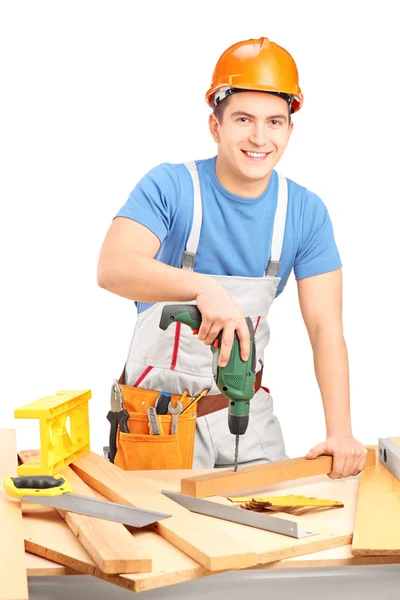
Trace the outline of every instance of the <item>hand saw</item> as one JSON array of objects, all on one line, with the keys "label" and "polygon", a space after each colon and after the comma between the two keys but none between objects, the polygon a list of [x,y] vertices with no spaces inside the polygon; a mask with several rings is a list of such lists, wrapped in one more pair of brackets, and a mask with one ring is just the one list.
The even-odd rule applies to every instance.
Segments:
[{"label": "hand saw", "polygon": [[187,509],[193,512],[230,521],[268,531],[281,534],[298,539],[318,534],[319,533],[306,530],[300,528],[297,522],[290,520],[249,511],[242,510],[233,506],[229,506],[222,504],[185,495],[165,490],[160,490],[163,494]]},{"label": "hand saw", "polygon": [[58,509],[120,523],[140,528],[171,516],[167,514],[155,512],[86,496],[73,494],[71,485],[66,478],[59,474],[54,476],[43,475],[39,476],[4,477],[3,484],[5,490],[8,495],[18,499],[52,507]]}]

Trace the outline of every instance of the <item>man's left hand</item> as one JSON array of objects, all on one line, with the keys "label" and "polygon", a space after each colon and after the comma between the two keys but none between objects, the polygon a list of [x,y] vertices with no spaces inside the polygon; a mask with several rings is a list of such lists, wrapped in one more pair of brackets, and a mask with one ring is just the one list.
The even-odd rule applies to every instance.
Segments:
[{"label": "man's left hand", "polygon": [[329,455],[333,457],[332,471],[328,476],[333,479],[344,478],[357,475],[362,471],[365,465],[367,456],[367,449],[352,436],[331,436],[326,439],[326,441],[319,444],[312,448],[306,456],[307,459],[314,459],[321,455]]}]

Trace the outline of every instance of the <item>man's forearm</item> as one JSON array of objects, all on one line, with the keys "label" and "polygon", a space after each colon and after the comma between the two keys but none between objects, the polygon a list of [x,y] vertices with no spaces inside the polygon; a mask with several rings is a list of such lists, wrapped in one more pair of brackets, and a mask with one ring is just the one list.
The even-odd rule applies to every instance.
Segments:
[{"label": "man's forearm", "polygon": [[98,268],[97,281],[99,286],[125,298],[142,302],[182,302],[195,300],[198,293],[206,289],[210,289],[213,285],[218,286],[214,280],[206,275],[178,268],[172,267],[154,259],[135,252],[129,253],[125,252],[118,255],[114,255],[110,258],[100,260]]},{"label": "man's forearm", "polygon": [[350,409],[349,372],[347,349],[341,328],[336,330],[331,329],[317,332],[311,341],[313,350],[315,372],[323,402],[328,437],[336,435],[352,435]]}]

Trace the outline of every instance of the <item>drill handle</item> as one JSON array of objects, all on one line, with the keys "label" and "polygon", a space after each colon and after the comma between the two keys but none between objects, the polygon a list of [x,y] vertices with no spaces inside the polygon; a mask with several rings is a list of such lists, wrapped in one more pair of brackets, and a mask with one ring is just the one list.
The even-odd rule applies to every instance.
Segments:
[{"label": "drill handle", "polygon": [[162,330],[166,330],[171,323],[176,322],[180,322],[190,326],[192,330],[198,330],[201,324],[202,319],[200,311],[196,305],[188,304],[176,304],[174,305],[167,305],[163,307],[159,325]]}]

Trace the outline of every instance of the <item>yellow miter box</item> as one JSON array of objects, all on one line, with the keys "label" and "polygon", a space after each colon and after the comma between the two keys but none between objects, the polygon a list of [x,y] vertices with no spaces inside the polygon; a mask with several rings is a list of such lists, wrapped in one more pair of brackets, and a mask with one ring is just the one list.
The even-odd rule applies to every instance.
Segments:
[{"label": "yellow miter box", "polygon": [[88,406],[88,400],[92,398],[91,390],[58,390],[55,395],[43,397],[19,408],[14,411],[14,418],[39,419],[40,431],[40,456],[33,458],[26,463],[18,467],[18,475],[52,475],[90,451],[89,413]]}]

